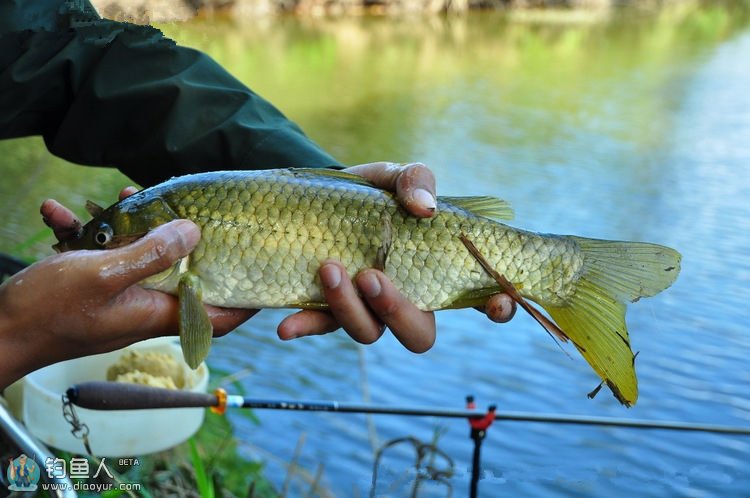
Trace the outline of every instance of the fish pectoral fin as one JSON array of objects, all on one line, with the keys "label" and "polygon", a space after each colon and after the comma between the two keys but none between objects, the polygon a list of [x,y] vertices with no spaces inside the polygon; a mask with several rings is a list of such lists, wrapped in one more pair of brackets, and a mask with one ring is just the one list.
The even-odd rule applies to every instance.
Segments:
[{"label": "fish pectoral fin", "polygon": [[179,328],[180,340],[184,358],[186,362],[192,369],[196,369],[208,355],[213,335],[213,327],[202,301],[202,284],[200,278],[193,274],[187,273],[180,278],[178,288],[179,310]]},{"label": "fish pectoral fin", "polygon": [[509,202],[501,199],[489,196],[450,197],[440,196],[437,199],[470,212],[475,215],[491,219],[508,221],[514,219],[514,212]]}]

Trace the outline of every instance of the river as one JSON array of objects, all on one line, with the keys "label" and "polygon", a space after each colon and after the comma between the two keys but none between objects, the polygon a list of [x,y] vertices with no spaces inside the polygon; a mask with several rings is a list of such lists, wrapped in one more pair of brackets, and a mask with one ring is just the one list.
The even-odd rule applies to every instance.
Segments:
[{"label": "river", "polygon": [[[683,254],[683,271],[672,289],[629,306],[628,321],[642,391],[636,407],[625,409],[604,389],[593,401],[586,397],[599,380],[572,347],[568,356],[529,318],[520,313],[510,324],[495,325],[473,310],[439,312],[436,347],[421,356],[408,353],[389,334],[372,346],[359,347],[341,333],[281,343],[274,331],[284,311],[263,311],[239,330],[215,342],[208,363],[218,372],[244,372],[237,381],[248,395],[261,398],[319,399],[360,402],[368,395],[373,403],[461,408],[467,393],[476,395],[480,408],[494,402],[502,410],[622,417],[750,426],[750,333],[747,329],[750,271],[750,17],[747,5],[678,3],[668,9],[587,16],[477,13],[458,18],[275,19],[242,24],[200,21],[162,27],[170,37],[206,51],[300,124],[311,136],[345,163],[422,160],[436,172],[439,192],[446,195],[494,195],[509,200],[517,211],[513,225],[533,230],[605,238],[653,241],[674,247]],[[750,496],[750,439],[736,436],[510,422],[496,422],[484,443],[481,496],[691,497]],[[281,489],[299,437],[306,435],[298,462],[311,477],[322,463],[322,485],[335,496],[367,496],[372,476],[373,447],[406,435],[429,441],[437,434],[439,446],[455,461],[454,495],[466,496],[472,447],[466,422],[395,417],[338,414],[258,411],[259,426],[238,414],[230,414],[245,454],[266,459],[266,475]],[[0,185],[0,205],[6,214],[0,233],[0,249],[32,258],[48,254],[50,241],[36,215],[39,202],[49,195],[81,208],[86,197],[106,204],[127,181],[117,172],[65,166],[47,153],[39,139],[0,142],[0,154],[11,174]],[[404,445],[384,453],[377,490],[379,496],[409,496],[413,451]],[[310,486],[297,476],[289,485],[291,496],[304,496]],[[445,487],[426,483],[418,496],[445,496]]]}]

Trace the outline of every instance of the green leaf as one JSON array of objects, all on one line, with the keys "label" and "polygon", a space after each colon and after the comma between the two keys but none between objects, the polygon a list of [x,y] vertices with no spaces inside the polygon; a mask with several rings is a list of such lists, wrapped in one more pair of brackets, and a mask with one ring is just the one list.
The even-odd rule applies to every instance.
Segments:
[{"label": "green leaf", "polygon": [[195,474],[196,482],[199,493],[202,498],[215,498],[213,481],[207,473],[202,460],[198,452],[194,438],[190,438],[189,443],[191,458]]}]

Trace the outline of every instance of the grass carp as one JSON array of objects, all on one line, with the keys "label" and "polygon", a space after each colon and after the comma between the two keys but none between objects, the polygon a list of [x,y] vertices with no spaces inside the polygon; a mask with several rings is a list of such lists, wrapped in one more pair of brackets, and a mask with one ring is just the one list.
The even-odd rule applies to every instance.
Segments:
[{"label": "grass carp", "polygon": [[679,273],[680,255],[673,249],[649,243],[613,241],[534,233],[514,228],[497,221],[511,219],[512,211],[505,202],[491,197],[437,197],[438,213],[429,219],[409,216],[391,193],[374,187],[362,178],[338,170],[286,169],[280,170],[212,172],[178,177],[139,192],[105,209],[91,203],[86,206],[94,218],[86,224],[79,238],[59,243],[60,250],[117,248],[146,234],[150,229],[177,218],[188,218],[199,225],[203,236],[193,252],[168,270],[143,281],[142,285],[179,296],[180,305],[180,335],[186,361],[194,368],[207,356],[213,331],[202,303],[228,307],[326,309],[317,271],[323,259],[338,258],[351,275],[370,267],[382,269],[404,295],[424,311],[478,306],[503,288],[482,267],[461,240],[461,234],[471,241],[495,270],[511,283],[520,295],[541,305],[622,403],[629,406],[636,402],[638,392],[632,351],[625,322],[625,303],[656,294],[670,286]]}]

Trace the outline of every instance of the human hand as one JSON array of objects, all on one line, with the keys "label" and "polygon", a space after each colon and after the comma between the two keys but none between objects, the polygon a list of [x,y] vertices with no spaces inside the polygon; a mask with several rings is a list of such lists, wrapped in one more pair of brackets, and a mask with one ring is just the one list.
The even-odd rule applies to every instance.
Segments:
[{"label": "human hand", "polygon": [[[373,269],[364,270],[354,277],[354,286],[342,263],[334,260],[326,260],[319,270],[325,298],[330,307],[328,311],[303,310],[284,319],[278,327],[279,338],[286,340],[304,336],[324,334],[342,328],[357,342],[368,344],[378,339],[383,333],[386,326],[408,350],[419,353],[426,351],[434,344],[436,334],[434,313],[420,310],[402,295],[383,272]],[[400,165],[395,163],[379,162],[350,167],[344,171],[362,176],[378,187],[394,192],[405,209],[415,216],[430,217],[436,213],[435,177],[427,167],[419,163]],[[500,293],[489,298],[485,306],[480,309],[493,321],[500,323],[508,322],[515,313],[515,303],[506,293]]]},{"label": "human hand", "polygon": [[[137,283],[143,279],[166,269],[190,252],[200,239],[200,229],[188,220],[175,220],[153,230],[143,238],[127,246],[106,251],[73,251],[52,256],[42,260],[10,278],[0,286],[0,365],[0,387],[5,386],[34,369],[59,361],[118,349],[143,339],[176,333],[178,329],[178,302],[174,296],[140,287]],[[217,336],[236,328],[258,310],[232,310],[206,306]],[[44,203],[41,210],[45,219],[59,237],[75,229],[75,215],[55,201],[49,200]]]}]

